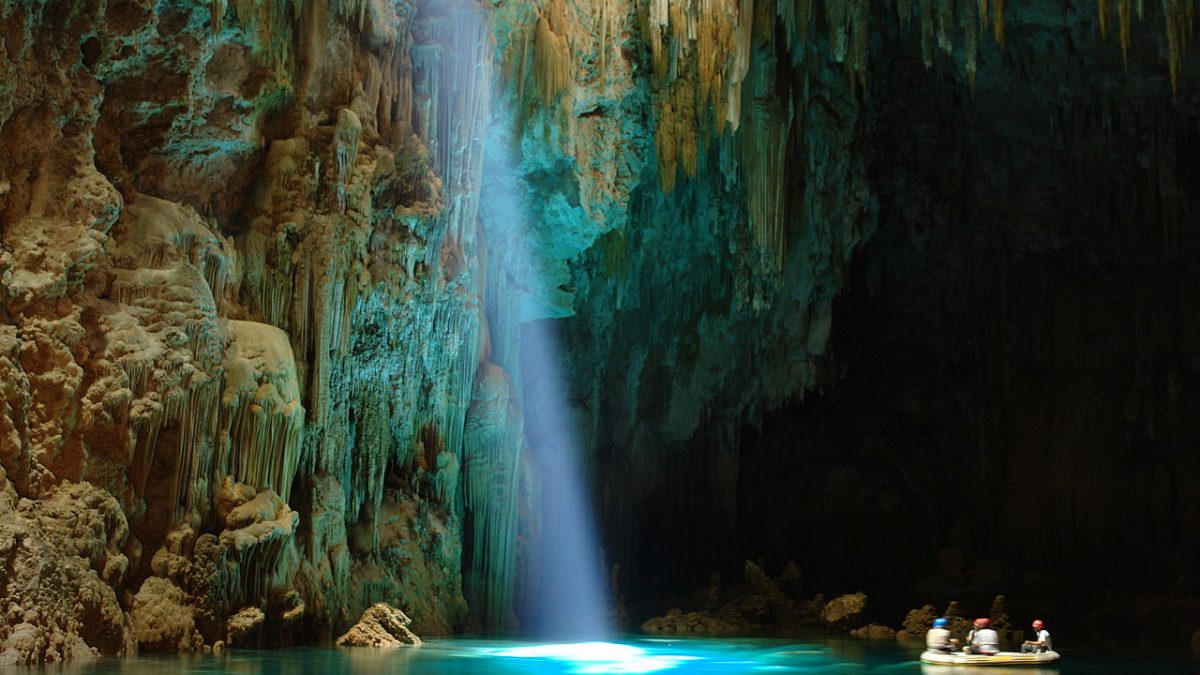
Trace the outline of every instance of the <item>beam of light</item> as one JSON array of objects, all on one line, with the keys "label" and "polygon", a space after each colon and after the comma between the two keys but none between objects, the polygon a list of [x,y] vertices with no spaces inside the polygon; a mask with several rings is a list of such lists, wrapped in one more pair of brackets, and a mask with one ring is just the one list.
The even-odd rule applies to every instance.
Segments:
[{"label": "beam of light", "polygon": [[527,323],[522,332],[522,371],[525,384],[526,418],[527,433],[542,471],[542,547],[538,566],[540,581],[537,624],[534,628],[538,633],[561,639],[594,639],[608,635],[606,598],[602,582],[601,557],[595,542],[595,530],[588,501],[577,431],[572,424],[572,413],[566,401],[567,384],[560,371],[558,342],[548,321]]},{"label": "beam of light", "polygon": [[543,204],[548,198],[524,180],[548,150],[540,145],[545,140],[525,140],[524,147],[517,148],[512,102],[501,98],[492,104],[493,119],[485,150],[485,168],[480,213],[488,245],[488,318],[493,361],[507,372],[521,401],[526,442],[539,474],[541,531],[537,548],[532,553],[532,572],[524,630],[556,639],[584,640],[604,638],[610,633],[601,559],[582,468],[582,444],[569,400],[569,387],[563,372],[563,354],[551,319],[569,314],[571,299],[561,288],[565,269],[563,238],[559,222],[535,222],[531,205]]}]

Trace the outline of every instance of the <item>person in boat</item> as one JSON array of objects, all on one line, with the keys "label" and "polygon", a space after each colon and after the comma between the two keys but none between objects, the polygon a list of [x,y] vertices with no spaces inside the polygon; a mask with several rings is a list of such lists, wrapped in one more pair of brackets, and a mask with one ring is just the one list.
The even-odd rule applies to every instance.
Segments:
[{"label": "person in boat", "polygon": [[990,618],[979,618],[974,621],[974,628],[968,635],[968,644],[964,649],[965,653],[974,654],[993,655],[999,653],[999,637],[997,632],[990,628]]},{"label": "person in boat", "polygon": [[1023,642],[1021,649],[1022,653],[1039,653],[1053,651],[1053,648],[1049,632],[1044,627],[1044,622],[1038,618],[1032,622],[1032,627],[1035,631],[1034,640],[1027,640]]},{"label": "person in boat", "polygon": [[934,620],[932,629],[927,632],[926,639],[926,650],[944,653],[952,653],[954,640],[950,637],[951,634],[947,627],[949,622],[947,618],[938,618]]}]

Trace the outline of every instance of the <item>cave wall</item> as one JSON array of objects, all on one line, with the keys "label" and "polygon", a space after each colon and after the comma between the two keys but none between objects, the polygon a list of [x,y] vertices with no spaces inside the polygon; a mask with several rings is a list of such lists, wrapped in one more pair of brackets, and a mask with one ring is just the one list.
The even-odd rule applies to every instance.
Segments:
[{"label": "cave wall", "polygon": [[[1161,65],[1162,43],[1151,24],[1132,27],[1127,68],[1114,44],[1095,39],[1095,16],[1067,11],[1052,16],[1015,5],[1008,16],[1005,47],[982,62],[973,90],[953,78],[920,72],[920,53],[895,34],[881,38],[873,85],[869,174],[880,203],[878,232],[854,262],[847,291],[835,304],[832,349],[836,376],[807,399],[784,406],[741,435],[739,503],[743,555],[763,555],[775,569],[795,558],[815,588],[868,590],[901,606],[959,598],[983,605],[999,592],[1033,611],[1070,610],[1079,616],[1135,611],[1190,616],[1195,599],[1197,430],[1189,411],[1195,404],[1196,267],[1197,99],[1184,76],[1176,96]],[[1189,55],[1180,72],[1195,73],[1196,60]]]},{"label": "cave wall", "polygon": [[[946,567],[986,576],[990,592],[1021,568],[1063,579],[1114,544],[1105,534],[1108,511],[1119,507],[1109,479],[1078,479],[1092,486],[1068,499],[1055,487],[1101,456],[1085,450],[1103,436],[1076,423],[1055,430],[1065,463],[1039,482],[1008,482],[1035,443],[992,440],[981,428],[1039,435],[1030,415],[995,412],[994,384],[1020,349],[1036,350],[1041,363],[1098,363],[1085,334],[1071,344],[1052,326],[1139,331],[1179,314],[1146,281],[1127,281],[1144,290],[1110,306],[1093,297],[1092,272],[1103,278],[1111,264],[1162,277],[1160,261],[1189,259],[1186,226],[1191,208],[1195,54],[1183,48],[1186,5],[1132,7],[1129,3],[801,3],[705,6],[667,3],[618,13],[618,28],[596,28],[613,5],[564,3],[561,18],[549,11],[545,28],[571,42],[574,86],[548,116],[536,99],[523,124],[521,170],[538,189],[527,198],[546,226],[578,232],[580,219],[595,221],[595,244],[576,260],[547,251],[544,266],[563,272],[558,298],[538,299],[525,316],[545,317],[569,347],[570,414],[584,430],[607,564],[619,563],[622,589],[640,597],[701,584],[712,570],[737,579],[744,559],[766,556],[775,573],[789,557],[810,561],[821,591],[852,591],[856,584],[891,590],[888,579],[913,583]],[[647,149],[615,182],[583,162],[592,155],[579,145],[598,136]],[[1032,503],[1064,519],[1033,545],[1017,524],[985,543],[959,543],[985,519],[1028,522]],[[861,321],[888,322],[895,313],[928,333],[918,355],[883,325],[867,350],[849,331]],[[912,368],[886,420],[852,410],[881,406],[873,379]],[[894,303],[865,302],[841,332],[834,298],[865,284]],[[1040,305],[1053,287],[1062,315],[998,319],[998,308]],[[1128,332],[1106,362],[1122,365],[1160,338]],[[900,428],[947,455],[971,457],[951,471],[910,447]],[[1155,464],[1141,490],[1157,496],[1162,475],[1187,475],[1188,459]],[[607,51],[584,48],[605,31],[616,36],[629,73]],[[1141,527],[1177,553],[1179,571],[1191,565],[1190,544]],[[1119,580],[1137,562],[1132,554],[1085,578]],[[742,430],[780,407],[800,420],[772,421],[762,436]],[[739,46],[714,59],[688,31]],[[1071,401],[1074,367],[1059,373],[1058,407]],[[1107,507],[1071,516],[1069,504],[1102,498]],[[535,388],[524,392],[527,410],[550,405]],[[1169,508],[1148,497],[1149,511],[1182,513],[1186,496]],[[554,167],[571,168],[574,181],[548,182]],[[828,397],[841,397],[843,414],[826,418]],[[1074,277],[1041,273],[1070,264]],[[943,379],[943,368],[964,378],[956,387]],[[728,29],[704,32],[718,14]],[[865,437],[854,451],[838,438]],[[1132,458],[1107,470],[1120,476]]]},{"label": "cave wall", "polygon": [[347,2],[51,2],[0,3],[4,50],[0,124],[0,298],[4,333],[0,524],[6,569],[0,660],[33,663],[141,650],[187,650],[221,641],[250,645],[328,639],[377,600],[403,606],[420,632],[446,635],[472,621],[463,593],[461,452],[483,341],[475,209],[492,58],[489,14],[473,3]]}]

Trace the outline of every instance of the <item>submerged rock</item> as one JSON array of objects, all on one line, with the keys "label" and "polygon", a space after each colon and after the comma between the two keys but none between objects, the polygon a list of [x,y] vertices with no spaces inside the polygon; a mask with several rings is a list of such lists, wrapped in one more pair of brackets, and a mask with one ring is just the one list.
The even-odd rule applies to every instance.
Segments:
[{"label": "submerged rock", "polygon": [[404,612],[384,603],[377,603],[365,611],[358,623],[336,641],[337,646],[358,647],[397,647],[405,645],[422,645],[422,640],[407,627],[413,622]]}]

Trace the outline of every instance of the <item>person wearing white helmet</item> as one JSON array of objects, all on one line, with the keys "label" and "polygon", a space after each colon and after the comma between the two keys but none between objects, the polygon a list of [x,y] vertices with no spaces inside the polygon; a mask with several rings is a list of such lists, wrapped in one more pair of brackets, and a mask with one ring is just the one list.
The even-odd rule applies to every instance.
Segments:
[{"label": "person wearing white helmet", "polygon": [[1032,627],[1035,631],[1034,640],[1027,640],[1023,642],[1021,649],[1022,653],[1036,653],[1053,651],[1053,648],[1049,632],[1044,627],[1044,622],[1039,619],[1032,621]]},{"label": "person wearing white helmet", "polygon": [[933,627],[927,632],[926,639],[926,646],[927,650],[945,653],[950,653],[953,649],[952,645],[951,634],[947,627],[949,621],[945,618],[936,618],[933,623]]},{"label": "person wearing white helmet", "polygon": [[974,621],[974,628],[970,633],[968,637],[969,644],[964,648],[965,652],[973,654],[993,655],[999,653],[999,637],[997,632],[990,628],[990,618],[979,618]]}]

